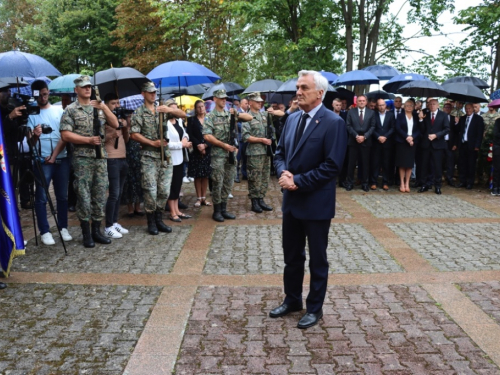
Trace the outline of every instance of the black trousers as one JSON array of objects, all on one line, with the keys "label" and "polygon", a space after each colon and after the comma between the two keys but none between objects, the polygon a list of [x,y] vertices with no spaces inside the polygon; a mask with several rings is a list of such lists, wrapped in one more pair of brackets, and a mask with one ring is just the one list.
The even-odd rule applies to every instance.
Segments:
[{"label": "black trousers", "polygon": [[422,166],[421,168],[423,177],[428,176],[429,170],[432,170],[431,165],[432,160],[432,166],[434,170],[434,177],[433,179],[434,183],[434,187],[439,188],[441,187],[442,175],[442,165],[444,150],[442,149],[435,149],[431,147],[427,148],[422,148]]},{"label": "black trousers", "polygon": [[498,146],[494,146],[493,153],[493,158],[492,162],[493,168],[493,186],[496,188],[500,188],[500,147]]},{"label": "black trousers", "polygon": [[173,167],[173,171],[171,185],[170,193],[168,199],[169,200],[175,200],[179,199],[179,195],[181,190],[183,179],[183,163],[180,164]]},{"label": "black trousers", "polygon": [[[357,144],[348,146],[349,152],[348,172],[347,181],[348,184],[353,185],[354,183],[354,171],[356,167],[358,163],[358,167],[361,172],[360,179],[362,184],[368,184],[369,182],[368,175],[369,177],[369,167],[370,147],[361,144]],[[359,156],[359,164],[358,161],[358,154]]]},{"label": "black trousers", "polygon": [[391,164],[393,157],[393,147],[384,147],[379,143],[371,146],[370,184],[373,185],[377,183],[380,167],[382,167],[382,180],[383,184],[389,184],[389,181],[392,180],[394,171],[391,168]]},{"label": "black trousers", "polygon": [[446,179],[450,181],[453,179],[456,162],[456,150],[454,151],[450,150],[447,145],[447,147],[445,150],[445,156],[446,162],[445,160],[446,175]]},{"label": "black trousers", "polygon": [[460,183],[468,185],[473,185],[475,180],[476,164],[478,155],[478,151],[475,151],[474,148],[468,148],[468,142],[460,144],[459,155],[459,175]]},{"label": "black trousers", "polygon": [[118,221],[118,216],[121,198],[128,171],[128,164],[126,158],[112,158],[107,160],[107,166],[109,185],[109,194],[107,199],[105,212],[106,216],[106,227],[110,227]]},{"label": "black trousers", "polygon": [[310,290],[306,300],[307,313],[318,313],[322,308],[326,293],[327,287],[329,265],[326,252],[328,245],[328,236],[331,220],[303,220],[295,218],[291,213],[284,213],[282,230],[283,236],[283,246],[285,266],[284,271],[284,289],[286,297],[284,303],[291,304],[302,303],[302,291],[306,256],[305,252],[306,238],[308,243],[309,249]]}]

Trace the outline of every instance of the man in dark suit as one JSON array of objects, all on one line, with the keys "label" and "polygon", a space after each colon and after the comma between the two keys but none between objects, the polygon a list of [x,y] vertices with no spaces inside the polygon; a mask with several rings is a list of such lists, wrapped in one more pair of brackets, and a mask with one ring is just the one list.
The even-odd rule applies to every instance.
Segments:
[{"label": "man in dark suit", "polygon": [[282,305],[270,311],[269,315],[273,318],[284,316],[291,312],[302,310],[302,289],[306,256],[305,252],[306,238],[309,246],[310,290],[306,300],[307,313],[299,320],[298,327],[303,329],[316,325],[323,315],[322,307],[326,293],[329,266],[326,253],[330,225],[335,213],[335,201],[336,179],[342,166],[347,140],[345,123],[340,117],[324,107],[321,103],[328,86],[327,79],[316,71],[300,71],[297,83],[297,96],[301,111],[291,114],[288,118],[276,151],[274,162],[280,185],[284,194],[282,207],[283,217],[284,283],[285,298]]},{"label": "man in dark suit", "polygon": [[482,142],[484,131],[484,121],[482,117],[474,112],[473,104],[469,103],[465,105],[466,115],[461,117],[458,124],[459,132],[455,143],[459,149],[459,159],[458,163],[459,169],[459,177],[460,183],[457,187],[464,187],[470,190],[474,183],[476,164],[479,150]]},{"label": "man in dark suit", "polygon": [[361,177],[362,189],[367,192],[369,191],[368,183],[369,169],[369,162],[370,150],[372,143],[372,135],[375,128],[375,112],[366,107],[367,103],[367,99],[365,95],[360,95],[357,99],[357,107],[350,110],[347,115],[346,126],[349,134],[348,139],[349,155],[348,172],[346,190],[352,190],[354,183],[354,172],[358,158],[358,154],[361,158],[358,166],[361,170]]},{"label": "man in dark suit", "polygon": [[[448,115],[438,109],[438,102],[435,98],[428,101],[428,112],[425,116],[424,111],[419,111],[419,123],[422,135],[420,146],[422,153],[422,177],[427,176],[430,168],[430,163],[432,158],[434,170],[434,185],[436,194],[441,194],[442,166],[444,151],[446,148],[446,143],[444,138],[449,132],[450,127],[449,122]],[[431,187],[427,184],[423,184],[418,193],[427,192]]]},{"label": "man in dark suit", "polygon": [[370,182],[370,188],[374,191],[377,187],[377,181],[381,165],[382,167],[382,176],[383,190],[387,191],[389,188],[389,178],[392,178],[393,170],[390,169],[391,162],[393,157],[394,143],[393,137],[395,129],[395,118],[392,112],[388,111],[385,101],[382,99],[378,99],[377,104],[378,113],[375,116],[375,129],[373,133],[373,138],[371,151]]},{"label": "man in dark suit", "polygon": [[456,157],[455,157],[457,148],[455,140],[458,136],[458,125],[455,121],[455,117],[451,116],[452,105],[449,101],[443,105],[443,111],[448,117],[450,124],[450,130],[449,134],[445,136],[445,140],[447,145],[445,151],[445,155],[446,177],[446,181],[449,186],[455,187],[453,180],[456,162],[455,163]]},{"label": "man in dark suit", "polygon": [[396,97],[394,100],[394,110],[393,108],[392,112],[396,120],[398,116],[404,113],[404,109],[402,107],[402,98],[400,97]]}]

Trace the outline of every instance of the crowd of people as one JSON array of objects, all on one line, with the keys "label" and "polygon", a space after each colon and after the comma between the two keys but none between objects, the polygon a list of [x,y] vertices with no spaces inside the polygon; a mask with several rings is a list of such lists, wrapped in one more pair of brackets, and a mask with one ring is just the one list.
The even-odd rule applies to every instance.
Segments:
[{"label": "crowd of people", "polygon": [[[128,230],[119,223],[119,208],[122,203],[128,204],[128,216],[147,216],[147,232],[152,235],[173,230],[163,220],[163,210],[169,211],[169,219],[177,223],[192,217],[180,211],[188,207],[180,201],[183,181],[193,181],[196,193],[195,207],[213,206],[212,218],[219,223],[236,216],[226,210],[234,182],[248,179],[249,210],[258,213],[274,210],[265,201],[271,174],[276,174],[273,160],[288,117],[303,110],[294,96],[288,105],[271,103],[267,109],[260,93],[255,92],[240,100],[234,100],[232,109],[226,110],[227,93],[223,90],[214,91],[215,108],[207,114],[203,100],[197,101],[190,117],[172,99],[158,104],[156,86],[151,81],[142,86],[143,105],[127,116],[120,109],[119,97],[108,93],[103,100],[91,100],[92,87],[88,75],[75,79],[75,101],[68,96],[63,97],[63,107],[50,105],[48,84],[38,79],[31,85],[41,114],[28,116],[29,142],[23,146],[18,130],[24,107],[7,109],[8,89],[2,89],[0,99],[7,154],[22,174],[32,168],[36,187],[32,188],[28,180],[20,183],[20,202],[22,208],[31,208],[30,197],[34,191],[34,207],[42,242],[47,245],[55,244],[47,218],[47,198],[44,186],[52,182],[56,200],[57,221],[63,241],[72,241],[68,228],[68,211],[75,211],[80,222],[84,247],[94,247],[96,242],[106,244],[127,234]],[[345,121],[347,132],[347,145],[343,165],[339,167],[338,184],[350,192],[357,184],[366,192],[379,189],[389,190],[391,185],[399,186],[400,193],[409,193],[413,187],[421,194],[431,189],[440,194],[443,179],[450,186],[471,189],[475,182],[484,183],[493,175],[492,195],[500,195],[500,115],[494,107],[481,116],[478,104],[446,101],[440,110],[438,100],[429,97],[425,103],[411,99],[404,102],[401,97],[396,97],[390,109],[384,99],[369,99],[361,94],[349,109],[347,99],[337,98],[332,103],[333,112]],[[41,168],[34,168],[32,163],[33,154],[39,159]],[[206,198],[210,187],[212,203]]]}]

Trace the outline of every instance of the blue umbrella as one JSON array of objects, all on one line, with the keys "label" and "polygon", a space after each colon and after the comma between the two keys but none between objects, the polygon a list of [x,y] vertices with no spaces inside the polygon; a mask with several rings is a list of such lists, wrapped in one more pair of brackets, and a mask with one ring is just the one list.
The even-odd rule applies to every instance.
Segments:
[{"label": "blue umbrella", "polygon": [[395,76],[400,74],[396,69],[391,66],[387,65],[374,65],[363,68],[363,69],[372,73],[376,76],[381,80],[388,80],[394,77]]},{"label": "blue umbrella", "polygon": [[383,90],[387,92],[394,93],[398,92],[399,88],[411,81],[418,80],[428,80],[428,78],[422,75],[414,73],[407,73],[405,74],[401,74],[393,77],[383,86]]},{"label": "blue umbrella", "polygon": [[451,78],[443,82],[443,86],[444,84],[455,83],[465,83],[473,85],[479,88],[480,89],[485,89],[489,88],[489,85],[483,80],[479,78],[471,76],[459,76]]},{"label": "blue umbrella", "polygon": [[50,82],[49,87],[51,94],[70,94],[74,93],[75,86],[74,81],[75,79],[81,76],[81,74],[68,74],[57,78]]},{"label": "blue umbrella", "polygon": [[377,76],[368,71],[362,70],[357,70],[353,71],[347,72],[343,74],[334,82],[333,86],[337,86],[346,85],[344,86],[357,85],[378,84],[379,80]]},{"label": "blue umbrella", "polygon": [[490,96],[490,99],[493,100],[500,99],[500,90],[498,90],[494,91]]},{"label": "blue umbrella", "polygon": [[199,64],[193,62],[177,60],[162,64],[152,70],[147,74],[147,78],[154,82],[159,87],[164,87],[175,86],[179,87],[205,83],[212,83],[220,79],[220,77],[207,68]]},{"label": "blue umbrella", "polygon": [[144,98],[141,93],[140,94],[134,95],[126,97],[120,99],[120,106],[126,109],[130,110],[134,110],[144,104]]},{"label": "blue umbrella", "polygon": [[325,77],[328,81],[331,85],[332,84],[338,79],[338,75],[334,74],[336,73],[327,72],[323,70],[322,69],[319,73]]},{"label": "blue umbrella", "polygon": [[62,74],[51,64],[46,60],[39,56],[27,53],[16,51],[7,51],[9,52],[0,53],[0,77],[33,77],[31,78],[46,76],[61,76]]},{"label": "blue umbrella", "polygon": [[211,87],[202,97],[203,100],[209,99],[213,98],[213,95],[214,91],[222,89],[226,90],[227,95],[229,96],[239,94],[243,92],[245,88],[242,86],[236,83],[232,82],[224,82],[219,84],[218,84]]}]

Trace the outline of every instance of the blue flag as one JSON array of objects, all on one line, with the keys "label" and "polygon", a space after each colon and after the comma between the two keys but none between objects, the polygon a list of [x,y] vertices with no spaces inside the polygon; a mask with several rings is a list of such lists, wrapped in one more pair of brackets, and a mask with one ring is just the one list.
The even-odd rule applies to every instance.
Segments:
[{"label": "blue flag", "polygon": [[8,159],[6,153],[6,147],[3,136],[2,118],[3,114],[0,117],[0,225],[0,270],[6,278],[9,274],[12,261],[15,256],[25,254],[24,242],[18,210],[14,187],[12,183],[12,178],[9,167]]}]

